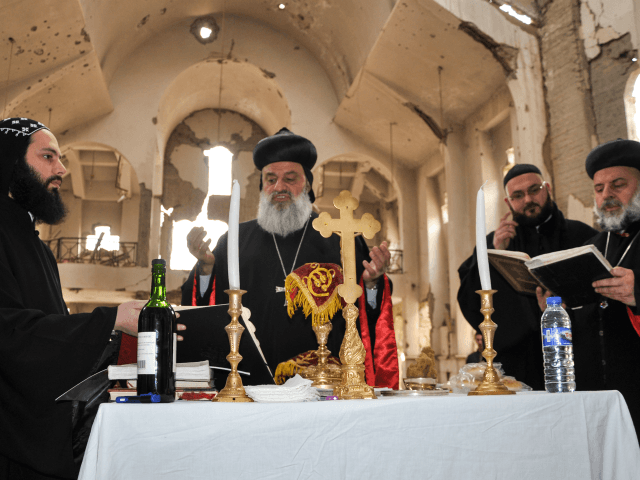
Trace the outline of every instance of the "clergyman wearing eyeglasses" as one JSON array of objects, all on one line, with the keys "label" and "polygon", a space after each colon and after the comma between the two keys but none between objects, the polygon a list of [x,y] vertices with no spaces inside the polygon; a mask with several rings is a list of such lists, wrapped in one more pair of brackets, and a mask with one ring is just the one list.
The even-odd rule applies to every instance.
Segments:
[{"label": "clergyman wearing eyeglasses", "polygon": [[[487,236],[487,248],[525,252],[531,257],[538,255],[580,246],[598,232],[582,222],[566,219],[553,200],[551,184],[544,180],[539,169],[532,164],[517,164],[506,173],[503,182],[506,195],[504,200],[509,210],[501,219],[498,228]],[[506,374],[513,376],[536,390],[544,390],[543,364],[540,331],[541,311],[535,297],[517,293],[497,271],[490,267],[492,288],[498,291],[493,298],[495,310],[491,317],[499,326],[499,331],[494,340],[494,347],[498,353],[495,361],[501,363]],[[475,292],[481,288],[475,252],[458,269],[461,283],[457,297],[462,312],[468,322],[478,331],[478,326],[484,319],[479,310],[479,297]]]}]

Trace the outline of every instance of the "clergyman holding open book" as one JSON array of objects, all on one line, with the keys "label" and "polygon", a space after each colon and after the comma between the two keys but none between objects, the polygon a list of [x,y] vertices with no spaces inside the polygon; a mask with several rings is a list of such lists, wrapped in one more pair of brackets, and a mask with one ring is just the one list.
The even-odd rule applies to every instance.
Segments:
[{"label": "clergyman holding open book", "polygon": [[[582,222],[566,219],[553,200],[551,184],[544,180],[539,169],[532,164],[517,164],[505,175],[503,183],[506,195],[504,200],[509,210],[501,219],[498,228],[487,236],[487,248],[523,252],[533,257],[543,254],[580,246],[598,232]],[[495,360],[501,363],[506,374],[512,376],[537,390],[544,390],[543,364],[540,325],[541,311],[535,296],[518,293],[492,265],[490,269],[492,287],[498,292],[493,296],[494,310],[492,318],[499,326],[499,331],[494,340],[494,346],[498,354]],[[475,251],[458,269],[461,283],[457,298],[462,312],[468,322],[477,330],[484,318],[479,310],[479,297],[475,292],[481,288]]]},{"label": "clergyman holding open book", "polygon": [[589,304],[574,312],[576,320],[572,323],[577,390],[618,390],[624,396],[638,435],[640,436],[640,383],[637,379],[640,369],[640,259],[640,142],[620,139],[597,146],[587,157],[585,167],[594,184],[594,209],[602,231],[587,242],[596,246],[612,266],[612,278],[600,280],[593,283],[596,292],[602,295],[600,302]]}]

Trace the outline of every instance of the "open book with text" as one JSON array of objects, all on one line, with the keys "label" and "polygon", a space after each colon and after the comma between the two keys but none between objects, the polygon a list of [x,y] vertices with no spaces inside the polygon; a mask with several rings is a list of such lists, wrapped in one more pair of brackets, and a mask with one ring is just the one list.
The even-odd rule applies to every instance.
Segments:
[{"label": "open book with text", "polygon": [[599,250],[593,244],[541,255],[531,259],[526,253],[512,251],[488,249],[488,255],[491,265],[499,271],[514,289],[520,293],[531,295],[535,295],[536,287],[540,285],[554,294],[561,297],[567,306],[576,307],[599,301],[599,296],[590,285],[596,280],[612,277],[611,271],[612,267]]}]

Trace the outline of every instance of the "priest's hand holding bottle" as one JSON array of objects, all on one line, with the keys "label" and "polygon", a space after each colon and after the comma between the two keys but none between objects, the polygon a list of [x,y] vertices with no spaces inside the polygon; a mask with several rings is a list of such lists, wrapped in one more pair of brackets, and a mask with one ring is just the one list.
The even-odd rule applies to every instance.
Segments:
[{"label": "priest's hand holding bottle", "polygon": [[[145,300],[135,300],[133,301],[126,302],[118,306],[116,321],[114,329],[133,336],[137,336],[138,330],[138,319],[141,309],[146,305],[147,301]],[[177,324],[177,331],[184,331],[187,327],[182,324]],[[182,336],[178,334],[177,339],[179,341],[183,340]],[[179,318],[179,313],[176,312],[176,318]]]},{"label": "priest's hand holding bottle", "polygon": [[198,261],[198,273],[201,275],[211,275],[215,262],[215,257],[209,248],[212,239],[204,240],[207,234],[203,227],[194,227],[187,235],[187,246],[190,252]]}]

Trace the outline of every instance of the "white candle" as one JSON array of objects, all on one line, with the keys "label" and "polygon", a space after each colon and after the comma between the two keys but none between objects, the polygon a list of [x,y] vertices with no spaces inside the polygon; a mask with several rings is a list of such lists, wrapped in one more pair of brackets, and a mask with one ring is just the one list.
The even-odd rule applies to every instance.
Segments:
[{"label": "white candle", "polygon": [[238,181],[234,179],[233,183],[230,204],[228,228],[228,266],[229,288],[232,290],[240,290],[239,260],[239,238],[238,234],[239,228],[239,215],[240,193],[240,187]]},{"label": "white candle", "polygon": [[485,204],[483,188],[484,184],[479,190],[477,195],[476,212],[476,246],[477,260],[482,290],[491,290],[491,286],[487,251],[486,234],[485,209]]}]

